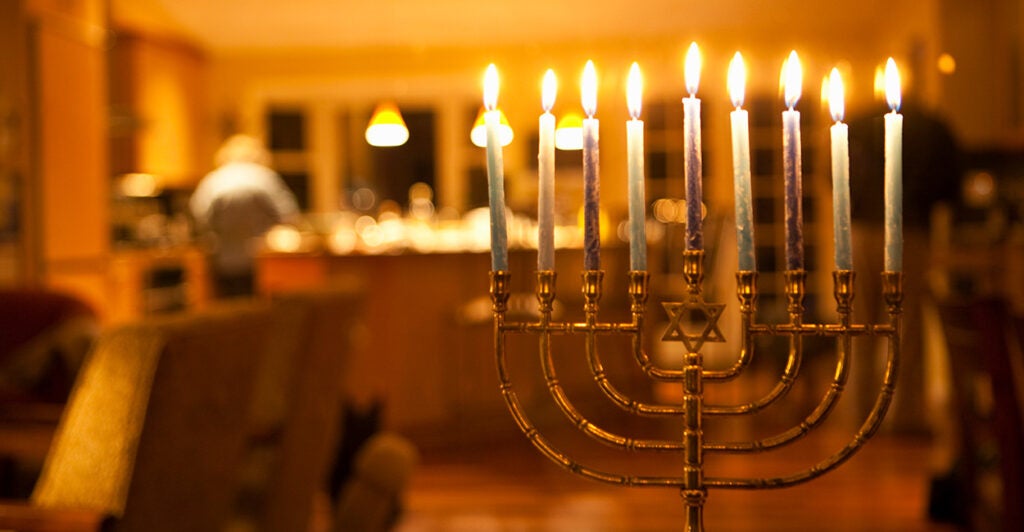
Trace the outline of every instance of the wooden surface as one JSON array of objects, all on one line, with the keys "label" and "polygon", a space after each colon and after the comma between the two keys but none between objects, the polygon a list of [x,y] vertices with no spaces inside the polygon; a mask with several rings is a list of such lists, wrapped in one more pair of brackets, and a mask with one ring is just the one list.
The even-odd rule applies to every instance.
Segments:
[{"label": "wooden surface", "polygon": [[[398,532],[449,531],[670,531],[683,530],[683,502],[678,492],[671,488],[623,488],[581,479],[549,462],[521,436],[512,434],[501,444],[464,449],[426,451],[415,473]],[[863,450],[841,468],[814,481],[793,488],[757,491],[711,490],[705,508],[705,524],[707,531],[832,531],[953,532],[953,528],[926,520],[929,475],[929,442],[881,435],[870,441]],[[808,448],[799,446],[780,453],[750,457],[715,457],[708,474],[749,475],[763,469],[767,462],[771,469],[788,469],[804,465],[808,457]],[[651,464],[632,453],[607,455],[581,450],[582,456],[616,470],[627,470],[636,462]],[[835,436],[810,448],[830,449],[840,442]],[[679,461],[672,456],[657,455],[659,460]]]}]

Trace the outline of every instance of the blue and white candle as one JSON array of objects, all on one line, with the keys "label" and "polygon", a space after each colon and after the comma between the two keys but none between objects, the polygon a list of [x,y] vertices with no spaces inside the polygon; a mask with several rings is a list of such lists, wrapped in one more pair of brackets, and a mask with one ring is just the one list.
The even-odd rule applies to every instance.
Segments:
[{"label": "blue and white candle", "polygon": [[642,100],[642,86],[643,82],[638,64],[634,62],[630,69],[627,84],[627,104],[631,118],[627,122],[628,199],[629,217],[630,270],[639,271],[647,269],[645,193],[644,166],[644,122],[640,119]]},{"label": "blue and white candle", "polygon": [[742,109],[745,91],[746,73],[741,54],[737,51],[729,66],[727,84],[731,100],[736,109],[730,113],[735,209],[738,257],[738,270],[743,271],[752,271],[756,270],[753,228],[748,112]]},{"label": "blue and white candle", "polygon": [[557,82],[554,72],[549,69],[545,74],[542,84],[542,107],[544,111],[539,120],[538,177],[538,271],[554,270],[554,187],[555,149],[555,118],[550,111],[554,104],[557,91]]},{"label": "blue and white candle", "polygon": [[802,69],[796,52],[792,51],[783,67],[784,98],[787,108],[783,114],[784,211],[786,270],[804,270],[804,263],[802,205],[802,172],[800,122],[800,112],[793,109],[801,96],[802,84]]},{"label": "blue and white candle", "polygon": [[508,271],[507,233],[506,222],[502,148],[499,135],[500,119],[500,112],[497,108],[497,101],[499,82],[495,64],[490,64],[487,69],[484,78],[484,93],[486,144],[490,216],[492,271]]},{"label": "blue and white candle", "polygon": [[885,134],[885,165],[884,169],[885,209],[884,230],[885,238],[884,271],[902,271],[903,261],[902,210],[902,172],[903,118],[899,111],[901,99],[900,75],[893,59],[889,57],[885,69],[885,85],[886,99],[891,111],[884,116]]},{"label": "blue and white candle", "polygon": [[599,149],[599,121],[595,118],[597,102],[597,79],[593,62],[588,60],[583,73],[581,87],[581,101],[586,117],[583,121],[583,168],[584,190],[584,269],[589,270],[600,270],[600,207],[599,190],[600,186]]},{"label": "blue and white candle", "polygon": [[696,96],[700,77],[701,59],[698,47],[695,42],[689,46],[684,65],[685,82],[689,96],[683,98],[684,114],[684,158],[685,165],[686,211],[685,250],[703,250],[702,213],[702,162],[701,139],[701,102]]},{"label": "blue and white candle", "polygon": [[835,123],[830,127],[831,141],[831,164],[833,184],[833,211],[834,253],[835,269],[840,270],[852,270],[852,248],[850,190],[848,125],[843,122],[845,107],[844,87],[839,70],[833,67],[828,80],[828,101],[831,114]]}]

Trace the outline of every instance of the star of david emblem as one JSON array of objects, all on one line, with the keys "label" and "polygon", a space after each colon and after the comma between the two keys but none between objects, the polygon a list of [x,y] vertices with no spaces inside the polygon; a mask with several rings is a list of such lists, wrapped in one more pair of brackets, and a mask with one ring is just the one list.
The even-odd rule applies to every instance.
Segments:
[{"label": "star of david emblem", "polygon": [[689,352],[694,353],[698,352],[705,342],[725,342],[724,336],[717,325],[726,304],[714,304],[705,302],[701,295],[690,295],[684,302],[663,302],[662,304],[671,319],[669,325],[661,341],[681,341]]}]

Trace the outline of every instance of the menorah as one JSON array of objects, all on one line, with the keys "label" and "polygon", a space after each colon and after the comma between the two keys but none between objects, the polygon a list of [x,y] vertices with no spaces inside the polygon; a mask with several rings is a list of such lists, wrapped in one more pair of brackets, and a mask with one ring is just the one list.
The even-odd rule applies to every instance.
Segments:
[{"label": "menorah", "polygon": [[[706,343],[726,341],[718,324],[726,305],[706,301],[703,296],[704,264],[700,100],[696,97],[700,68],[699,49],[693,42],[686,56],[686,85],[690,96],[683,98],[686,206],[685,243],[682,266],[686,290],[683,300],[663,303],[670,321],[661,341],[682,343],[685,353],[681,367],[660,366],[645,351],[645,309],[650,291],[646,255],[643,161],[643,122],[639,120],[641,79],[636,62],[630,69],[627,98],[631,118],[627,123],[627,148],[630,262],[628,275],[629,323],[598,320],[604,272],[600,269],[599,124],[596,118],[596,78],[593,62],[587,61],[581,82],[581,102],[588,118],[583,121],[583,322],[554,321],[555,275],[553,268],[553,152],[554,120],[549,110],[554,99],[554,73],[548,72],[543,83],[538,158],[538,321],[506,321],[510,295],[501,144],[498,137],[497,70],[490,64],[484,78],[484,95],[492,260],[490,287],[494,317],[495,353],[502,395],[519,427],[544,455],[579,476],[623,486],[671,486],[680,489],[685,505],[686,531],[703,531],[703,509],[709,488],[755,489],[791,486],[817,478],[845,462],[877,431],[891,402],[899,362],[902,298],[902,121],[898,71],[891,57],[885,67],[886,98],[891,110],[885,117],[885,255],[881,294],[887,308],[888,323],[860,324],[853,322],[854,278],[850,229],[848,131],[844,122],[843,84],[837,68],[829,76],[829,107],[835,123],[831,128],[835,255],[833,287],[838,319],[832,323],[808,323],[804,321],[807,273],[804,269],[800,113],[794,108],[800,95],[803,74],[795,50],[782,67],[787,110],[782,112],[786,267],[784,278],[788,322],[771,324],[756,322],[757,287],[750,188],[750,152],[746,110],[742,110],[744,70],[739,52],[730,63],[729,87],[735,109],[731,114],[739,269],[736,280],[741,327],[739,349],[732,366],[723,370],[705,368],[703,350]],[[888,361],[875,403],[861,426],[845,446],[810,467],[785,476],[761,478],[706,477],[704,453],[757,453],[790,445],[821,425],[834,409],[847,383],[853,339],[861,335],[886,340]],[[584,466],[554,447],[529,420],[513,389],[506,365],[506,339],[509,334],[537,335],[545,382],[555,403],[573,425],[592,439],[622,450],[682,454],[682,473],[677,476],[627,476]],[[807,337],[831,337],[837,342],[834,378],[820,402],[799,423],[773,436],[747,441],[705,441],[704,417],[752,415],[779,401],[795,385]],[[588,420],[573,404],[556,376],[552,339],[556,335],[582,337],[586,359],[597,386],[610,401],[632,415],[681,419],[683,431],[679,440],[633,438],[613,433]],[[728,381],[742,375],[753,358],[757,338],[788,338],[788,358],[779,381],[761,398],[741,404],[705,404],[704,383]],[[645,376],[657,382],[675,383],[683,387],[681,404],[658,404],[637,400],[615,388],[601,363],[597,340],[609,337],[630,338],[633,357]]]},{"label": "menorah", "polygon": [[[670,323],[661,340],[682,343],[686,353],[681,367],[660,367],[645,350],[645,308],[649,293],[649,271],[628,271],[629,322],[609,322],[598,319],[604,272],[596,268],[582,271],[583,322],[554,321],[553,316],[556,273],[551,270],[536,271],[539,318],[535,321],[506,321],[511,273],[500,270],[490,272],[490,292],[493,306],[496,360],[501,390],[506,403],[520,429],[540,452],[570,472],[590,479],[621,486],[678,488],[685,504],[685,531],[703,531],[703,509],[709,489],[755,489],[787,487],[815,479],[845,462],[877,431],[889,406],[895,386],[899,360],[903,273],[895,271],[881,272],[882,294],[887,310],[888,323],[870,324],[853,323],[854,270],[835,270],[832,275],[837,318],[833,323],[806,323],[804,317],[806,270],[784,271],[788,322],[775,324],[756,323],[757,271],[737,271],[736,285],[742,334],[733,366],[722,370],[706,370],[702,350],[706,343],[726,341],[718,324],[726,305],[707,302],[702,295],[704,250],[683,251],[683,274],[687,291],[681,301],[663,303]],[[887,363],[878,396],[865,420],[845,447],[804,470],[772,478],[731,478],[705,475],[704,453],[757,453],[784,446],[804,437],[821,424],[834,409],[847,382],[853,337],[870,336],[886,339]],[[607,472],[579,463],[558,449],[531,423],[515,392],[506,365],[506,339],[509,334],[537,335],[544,378],[554,401],[575,427],[591,438],[620,450],[677,454],[683,459],[681,476],[630,476]],[[820,403],[798,424],[775,435],[750,441],[705,441],[704,417],[750,415],[781,399],[794,385],[803,355],[805,337],[834,337],[837,346],[834,376]],[[683,435],[678,441],[632,438],[613,433],[592,423],[575,407],[559,383],[555,370],[552,338],[555,334],[583,337],[585,355],[595,383],[610,401],[632,415],[681,419]],[[780,379],[766,395],[745,404],[705,404],[704,382],[717,383],[739,377],[753,360],[756,337],[788,337],[788,359]],[[600,337],[623,336],[630,338],[632,355],[645,375],[654,381],[679,384],[683,393],[681,404],[657,404],[635,400],[614,387],[603,367],[598,350]]]}]

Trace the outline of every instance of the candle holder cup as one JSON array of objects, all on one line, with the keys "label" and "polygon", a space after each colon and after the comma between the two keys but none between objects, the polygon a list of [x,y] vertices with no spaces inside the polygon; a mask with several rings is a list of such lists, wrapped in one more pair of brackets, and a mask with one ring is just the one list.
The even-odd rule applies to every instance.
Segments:
[{"label": "candle holder cup", "polygon": [[[555,272],[548,270],[537,272],[538,319],[532,322],[506,322],[511,275],[506,271],[492,271],[490,279],[495,339],[495,352],[501,393],[518,427],[542,454],[574,474],[604,483],[640,487],[672,487],[679,490],[685,506],[685,531],[703,531],[703,509],[709,490],[781,488],[810,481],[840,466],[864,445],[880,426],[893,396],[900,356],[902,273],[882,272],[882,296],[887,307],[888,321],[880,324],[856,324],[852,318],[855,273],[846,269],[832,272],[837,319],[830,323],[809,323],[804,320],[805,271],[784,272],[788,320],[784,323],[758,323],[755,319],[757,300],[757,272],[737,271],[736,285],[741,331],[738,353],[732,367],[722,370],[705,369],[702,351],[705,343],[725,341],[717,323],[726,305],[706,302],[702,293],[704,250],[686,250],[683,256],[683,274],[687,289],[681,301],[663,303],[670,321],[661,341],[682,342],[686,354],[680,367],[660,367],[645,352],[645,309],[649,294],[649,272],[630,270],[627,287],[631,319],[625,322],[601,321],[598,306],[602,294],[603,270],[585,270],[582,274],[583,322],[561,322],[552,319],[552,308],[555,297]],[[762,478],[738,478],[706,475],[704,453],[758,453],[790,444],[816,429],[833,410],[846,384],[852,339],[861,335],[887,339],[887,363],[875,404],[848,444],[806,469],[788,475]],[[507,368],[506,338],[510,335],[538,336],[543,377],[555,403],[575,427],[599,442],[626,451],[674,453],[680,456],[682,471],[679,475],[636,476],[613,473],[582,464],[555,447],[530,421],[515,392]],[[776,435],[751,441],[709,441],[704,438],[704,418],[753,414],[776,402],[794,385],[803,354],[803,340],[809,336],[833,338],[836,343],[836,366],[831,383],[818,405],[797,425]],[[598,387],[610,401],[632,415],[679,419],[683,434],[677,441],[625,437],[595,425],[576,409],[557,379],[551,340],[553,334],[582,337],[589,368]],[[788,338],[788,355],[785,368],[774,388],[755,401],[737,404],[705,404],[704,386],[739,377],[752,361],[756,337]],[[656,382],[679,384],[683,392],[680,404],[660,404],[634,400],[614,387],[600,362],[597,338],[610,335],[630,337],[632,356],[645,375]],[[698,332],[688,321],[692,314],[705,316]]]}]

